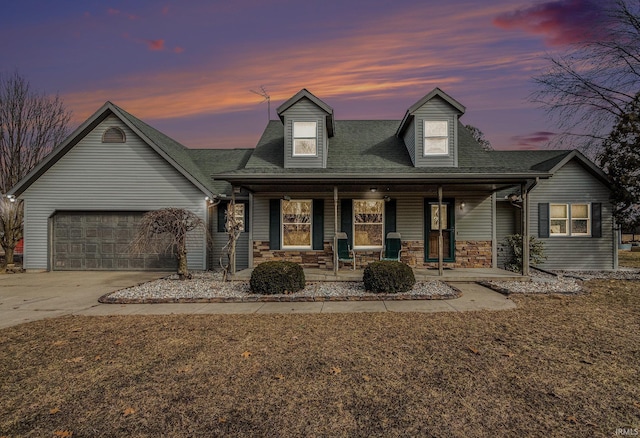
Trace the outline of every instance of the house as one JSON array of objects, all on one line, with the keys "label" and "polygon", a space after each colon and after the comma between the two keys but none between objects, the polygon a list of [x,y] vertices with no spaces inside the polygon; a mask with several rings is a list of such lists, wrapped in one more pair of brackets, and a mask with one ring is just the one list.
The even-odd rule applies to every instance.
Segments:
[{"label": "house", "polygon": [[459,121],[466,108],[438,87],[411,105],[400,120],[339,120],[329,105],[304,88],[277,108],[278,120],[270,120],[255,148],[226,150],[188,149],[108,101],[9,193],[25,201],[25,269],[167,269],[173,262],[170,257],[149,254],[141,256],[128,253],[127,248],[141,213],[167,206],[188,208],[208,222],[212,241],[209,246],[204,233],[192,235],[188,244],[188,261],[190,269],[215,269],[227,239],[224,227],[225,213],[230,204],[243,229],[236,245],[236,269],[244,269],[268,260],[292,260],[306,267],[334,269],[333,240],[336,232],[345,232],[361,264],[378,259],[386,234],[398,231],[402,237],[402,260],[413,267],[440,268],[501,267],[507,255],[501,243],[505,236],[524,231],[544,241],[547,258],[542,266],[551,269],[616,269],[616,239],[607,176],[580,152],[564,150],[520,151],[484,151]]}]

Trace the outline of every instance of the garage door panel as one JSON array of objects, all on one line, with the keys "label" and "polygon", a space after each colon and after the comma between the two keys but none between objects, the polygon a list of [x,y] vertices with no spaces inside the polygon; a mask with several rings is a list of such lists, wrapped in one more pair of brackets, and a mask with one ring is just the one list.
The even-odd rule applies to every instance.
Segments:
[{"label": "garage door panel", "polygon": [[55,215],[53,219],[53,234],[52,257],[54,270],[173,270],[176,266],[175,257],[168,255],[151,253],[145,254],[134,254],[130,252],[130,244],[136,233],[137,226],[143,213],[139,212],[63,212]]}]

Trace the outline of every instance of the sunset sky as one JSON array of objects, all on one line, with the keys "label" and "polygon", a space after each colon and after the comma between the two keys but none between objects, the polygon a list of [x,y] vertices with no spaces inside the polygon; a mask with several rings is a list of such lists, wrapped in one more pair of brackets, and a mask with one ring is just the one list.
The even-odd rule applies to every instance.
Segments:
[{"label": "sunset sky", "polygon": [[5,1],[0,19],[0,73],[20,72],[37,90],[59,94],[73,114],[73,129],[108,99],[189,147],[254,147],[267,122],[267,106],[259,96],[250,92],[264,86],[271,97],[271,118],[277,118],[275,108],[304,87],[333,107],[337,119],[401,119],[405,110],[437,85],[468,108],[461,122],[478,126],[497,149],[542,149],[556,130],[543,111],[526,99],[534,89],[531,79],[548,65],[545,57],[567,49],[567,45],[596,32],[604,1],[574,0],[541,1],[529,0],[321,0],[148,1]]}]

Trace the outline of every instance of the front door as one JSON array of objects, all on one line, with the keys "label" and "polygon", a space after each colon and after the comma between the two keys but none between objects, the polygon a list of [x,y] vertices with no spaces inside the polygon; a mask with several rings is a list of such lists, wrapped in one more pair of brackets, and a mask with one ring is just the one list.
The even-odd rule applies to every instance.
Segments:
[{"label": "front door", "polygon": [[443,199],[442,206],[442,215],[439,214],[438,199],[426,199],[424,211],[425,235],[425,261],[430,262],[438,261],[438,241],[440,222],[442,219],[443,239],[443,261],[447,262],[451,262],[455,261],[455,216],[454,212],[455,204],[454,199]]}]

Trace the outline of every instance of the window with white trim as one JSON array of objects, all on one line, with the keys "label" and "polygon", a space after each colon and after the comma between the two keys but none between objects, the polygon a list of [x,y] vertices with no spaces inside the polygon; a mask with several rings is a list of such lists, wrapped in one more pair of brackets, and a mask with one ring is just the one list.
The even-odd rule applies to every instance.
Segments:
[{"label": "window with white trim", "polygon": [[304,122],[293,122],[293,156],[317,156],[317,122],[310,122],[306,121]]},{"label": "window with white trim", "polygon": [[382,248],[384,239],[384,200],[353,200],[353,207],[354,245],[355,249]]},{"label": "window with white trim", "polygon": [[579,204],[550,204],[550,236],[591,236],[591,231],[590,204]]},{"label": "window with white trim", "polygon": [[282,214],[282,248],[302,248],[306,249],[311,248],[312,244],[312,200],[283,200],[281,204]]},{"label": "window with white trim", "polygon": [[448,121],[434,121],[424,120],[424,149],[423,156],[436,155],[447,155],[449,152]]}]

